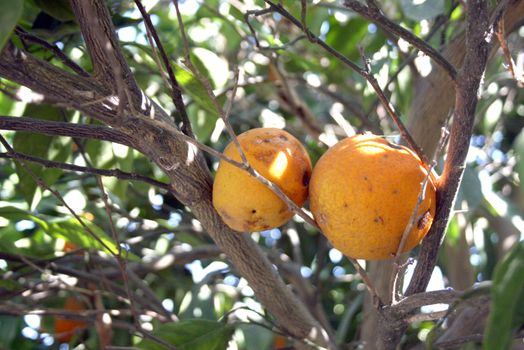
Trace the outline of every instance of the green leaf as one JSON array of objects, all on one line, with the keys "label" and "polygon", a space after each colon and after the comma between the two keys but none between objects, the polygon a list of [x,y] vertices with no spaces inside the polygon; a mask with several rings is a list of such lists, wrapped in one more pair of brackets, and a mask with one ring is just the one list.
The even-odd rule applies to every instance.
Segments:
[{"label": "green leaf", "polygon": [[424,20],[433,18],[443,13],[445,9],[445,5],[444,0],[427,0],[423,1],[405,0],[400,0],[400,5],[405,15],[409,18],[416,21]]},{"label": "green leaf", "polygon": [[28,219],[29,215],[25,210],[9,205],[11,203],[5,202],[0,202],[0,217],[3,217],[11,221],[18,221],[26,219]]},{"label": "green leaf", "polygon": [[524,188],[523,184],[524,178],[524,129],[519,134],[515,139],[513,147],[517,158],[516,168],[520,181],[520,188],[522,204],[524,205]]},{"label": "green leaf", "polygon": [[19,328],[20,318],[12,316],[6,315],[0,315],[0,346],[9,348],[10,344],[16,337],[18,331],[19,333]]},{"label": "green leaf", "polygon": [[[54,138],[46,135],[23,132],[16,132],[13,142],[13,147],[16,151],[30,155],[46,159],[51,159],[57,161],[63,161],[67,158],[69,151],[54,152],[53,157],[50,157],[49,151],[54,139]],[[33,177],[29,175],[24,166],[17,162],[16,165],[16,170],[19,180],[18,187],[31,208],[35,208],[39,201],[39,196],[36,196],[37,185]],[[25,108],[24,115],[32,118],[45,120],[58,121],[62,121],[62,116],[57,108],[46,105],[30,105]],[[46,168],[40,165],[29,162],[23,162],[31,172],[40,177],[50,186],[62,175],[62,170]]]},{"label": "green leaf", "polygon": [[15,229],[14,225],[10,225],[6,227],[3,227],[0,231],[0,251],[19,254],[20,253],[19,249],[15,246],[15,242],[23,237],[22,233]]},{"label": "green leaf", "polygon": [[462,182],[459,191],[457,195],[456,204],[456,210],[461,210],[462,202],[466,200],[470,212],[474,212],[484,200],[484,196],[481,190],[481,183],[477,172],[472,166],[468,164],[465,169]]},{"label": "green leaf", "polygon": [[[5,94],[0,94],[0,113],[3,115],[9,115],[13,106],[14,103],[12,99],[8,98]],[[1,43],[0,45],[0,50],[1,48]]]},{"label": "green leaf", "polygon": [[206,111],[194,105],[188,107],[188,113],[192,128],[199,141],[206,143],[209,139],[214,129],[216,124],[217,118]]},{"label": "green leaf", "polygon": [[238,327],[242,332],[244,336],[246,349],[273,349],[274,347],[272,346],[274,339],[275,334],[268,329],[264,328],[257,324],[240,324]]},{"label": "green leaf", "polygon": [[[153,335],[161,339],[174,346],[179,350],[219,350],[226,349],[229,341],[234,331],[234,327],[225,323],[208,320],[194,319],[172,323],[164,324],[154,331]],[[149,339],[145,339],[138,344],[139,349],[150,350],[163,350],[165,347]]]},{"label": "green leaf", "polygon": [[485,334],[484,335],[484,345],[486,350],[501,350],[510,348],[513,337],[515,327],[524,321],[524,242],[518,242],[503,260],[498,263],[495,269],[493,281],[491,307]]},{"label": "green leaf", "polygon": [[100,241],[87,232],[85,229],[75,218],[65,219],[61,219],[54,221],[47,222],[47,225],[40,225],[46,233],[55,238],[61,238],[74,244],[79,247],[87,248],[91,248],[104,251],[108,253],[112,252],[116,254],[118,252],[118,248],[114,242],[101,228],[94,224],[83,219],[84,224],[100,239]]},{"label": "green leaf", "polygon": [[49,15],[59,20],[63,21],[67,21],[74,20],[75,18],[73,11],[70,5],[69,0],[34,0],[35,4],[43,11]]},{"label": "green leaf", "polygon": [[[330,19],[330,23],[333,29],[327,33],[326,42],[351,59],[354,60],[360,57],[360,54],[358,48],[359,43],[362,42],[368,33],[368,24],[369,22],[364,19],[359,17],[354,17],[342,25],[333,18]],[[352,33],[349,36],[348,33]]]},{"label": "green leaf", "polygon": [[[20,283],[12,279],[4,279],[0,280],[0,289],[7,291],[23,290],[24,288]],[[0,326],[0,334],[3,329]],[[1,320],[0,323],[1,325]]]},{"label": "green leaf", "polygon": [[0,50],[2,49],[10,36],[19,19],[22,14],[22,12],[24,1],[22,0],[13,0],[9,1],[0,1]]},{"label": "green leaf", "polygon": [[206,89],[202,83],[189,71],[180,66],[175,64],[173,68],[174,68],[175,76],[177,80],[183,88],[195,101],[199,105],[208,112],[209,112],[211,117],[215,118],[215,119],[219,117],[218,113],[211,98],[209,96]]},{"label": "green leaf", "polygon": [[461,233],[457,218],[453,217],[450,221],[447,232],[445,237],[446,243],[447,243],[452,247],[456,247],[457,244],[459,240]]},{"label": "green leaf", "polygon": [[89,139],[85,144],[85,148],[91,162],[94,167],[107,169],[112,167],[116,165],[117,161],[114,156],[111,143],[92,139]]}]

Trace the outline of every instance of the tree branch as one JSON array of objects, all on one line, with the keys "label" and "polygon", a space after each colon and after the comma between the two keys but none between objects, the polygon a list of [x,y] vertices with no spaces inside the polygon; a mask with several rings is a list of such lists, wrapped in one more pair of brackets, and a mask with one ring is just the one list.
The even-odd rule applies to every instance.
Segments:
[{"label": "tree branch", "polygon": [[132,73],[123,56],[107,6],[104,1],[92,0],[71,0],[71,5],[74,13],[82,32],[82,34],[92,61],[94,72],[94,77],[99,81],[107,88],[113,89],[116,83],[120,98],[122,93],[121,89],[129,89],[136,97],[140,91]]},{"label": "tree branch", "polygon": [[0,76],[29,88],[35,92],[42,95],[42,102],[69,107],[73,107],[109,124],[116,114],[111,111],[115,106],[114,101],[110,100],[111,92],[91,77],[85,77],[72,74],[57,67],[46,61],[36,58],[31,54],[16,47],[12,43],[8,43],[0,53]]},{"label": "tree branch", "polygon": [[392,305],[392,307],[403,314],[408,314],[414,311],[414,310],[423,306],[437,304],[442,303],[451,304],[464,294],[462,292],[449,289],[442,290],[413,294],[404,298],[398,302]]},{"label": "tree branch", "polygon": [[376,5],[363,6],[359,1],[351,0],[344,1],[344,5],[359,14],[373,22],[385,30],[386,32],[395,34],[408,42],[418,49],[426,54],[433,59],[436,63],[440,65],[450,77],[452,81],[456,81],[457,72],[454,66],[442,56],[439,52],[424,41],[402,27],[393,22],[383,15],[380,10]]},{"label": "tree branch", "polygon": [[488,32],[488,17],[486,3],[481,0],[467,2],[466,54],[463,66],[458,74],[454,117],[450,132],[449,146],[442,176],[437,183],[437,209],[432,227],[423,243],[413,277],[405,294],[413,294],[425,290],[433,269],[436,263],[437,254],[442,238],[447,227],[464,171],[466,158],[473,129],[475,113],[478,98],[477,93],[487,63],[489,47]]},{"label": "tree branch", "polygon": [[20,117],[0,116],[0,130],[7,130],[29,132],[37,133],[52,136],[65,136],[79,138],[95,139],[99,140],[112,142],[135,148],[133,139],[127,135],[119,131],[104,126],[75,124],[64,122],[49,121],[26,117]]},{"label": "tree branch", "polygon": [[9,159],[20,159],[29,161],[35,163],[37,163],[49,168],[55,168],[79,172],[96,175],[99,175],[109,177],[115,177],[124,180],[140,181],[168,191],[172,191],[170,185],[135,173],[125,172],[119,169],[100,169],[53,161],[48,160],[18,152],[15,155],[7,153],[0,153],[0,158]]}]

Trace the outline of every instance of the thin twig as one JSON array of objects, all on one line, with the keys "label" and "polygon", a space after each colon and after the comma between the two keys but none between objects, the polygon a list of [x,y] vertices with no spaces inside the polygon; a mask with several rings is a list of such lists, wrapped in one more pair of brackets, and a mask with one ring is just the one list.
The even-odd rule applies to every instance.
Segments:
[{"label": "thin twig", "polygon": [[171,192],[171,188],[169,184],[161,182],[151,178],[134,173],[125,172],[119,169],[103,169],[81,166],[53,161],[29,155],[19,152],[15,152],[17,156],[6,152],[0,153],[0,158],[15,159],[23,159],[35,163],[37,163],[49,168],[54,168],[102,176],[115,177],[119,179],[126,180],[140,181]]},{"label": "thin twig", "polygon": [[504,18],[502,17],[497,23],[495,32],[501,48],[503,52],[505,62],[509,71],[515,80],[521,84],[524,84],[524,76],[517,76],[515,71],[514,64],[505,36],[505,31]]},{"label": "thin twig", "polygon": [[368,6],[364,6],[359,1],[353,0],[346,0],[343,5],[349,8],[380,26],[389,33],[392,33],[402,38],[433,59],[437,64],[441,66],[450,77],[453,82],[456,82],[457,74],[455,67],[448,61],[435,49],[429,45],[423,40],[419,38],[404,28],[390,20],[382,14],[375,2],[368,1]]},{"label": "thin twig", "polygon": [[355,268],[358,273],[361,277],[372,298],[374,307],[378,308],[382,307],[384,304],[379,295],[371,279],[363,267],[359,263],[355,258],[347,257],[348,259]]},{"label": "thin twig", "polygon": [[399,295],[399,286],[397,285],[403,264],[401,263],[403,251],[408,238],[415,224],[419,210],[425,198],[427,186],[434,186],[434,181],[432,178],[432,172],[437,163],[436,159],[440,152],[435,152],[434,158],[431,165],[427,168],[425,176],[421,184],[416,204],[401,237],[397,250],[394,256],[394,262],[393,264],[394,268],[391,274],[390,285],[390,290],[392,303],[397,302]]},{"label": "thin twig", "polygon": [[365,63],[365,70],[367,73],[367,79],[370,84],[374,89],[379,99],[389,115],[396,125],[402,137],[407,143],[412,150],[417,154],[424,164],[428,165],[428,159],[424,152],[418,145],[396,112],[393,105],[388,101],[387,97],[373,74],[371,70],[371,61],[366,57],[363,49],[361,49],[361,54],[362,58]]},{"label": "thin twig", "polygon": [[307,23],[307,0],[301,0],[301,17],[302,29],[306,34],[307,37],[310,42],[314,42],[315,39],[309,34],[312,33],[308,30]]},{"label": "thin twig", "polygon": [[399,279],[398,278],[401,272],[401,268],[403,264],[401,263],[402,255],[405,245],[417,218],[418,212],[421,205],[425,198],[426,193],[426,189],[431,176],[431,172],[433,168],[436,163],[433,163],[430,168],[421,184],[421,188],[418,196],[416,204],[409,219],[408,223],[405,228],[396,252],[394,256],[394,264],[393,262],[394,269],[392,272],[390,282],[390,288],[391,298],[392,302],[396,302],[399,296],[397,283]]},{"label": "thin twig", "polygon": [[182,90],[174,73],[171,63],[155,28],[151,20],[149,15],[140,0],[134,0],[144,20],[145,26],[150,32],[160,53],[163,62],[168,74],[172,92],[171,96],[176,108],[180,115],[182,120],[182,124],[181,129],[184,134],[192,137],[194,136],[192,131],[191,126],[183,100],[182,94]]},{"label": "thin twig", "polygon": [[274,11],[270,8],[264,8],[266,9],[256,10],[250,10],[245,12],[244,16],[244,20],[248,27],[255,42],[256,47],[260,49],[262,49],[262,48],[258,39],[257,33],[250,22],[249,18],[252,16],[256,17],[259,16],[271,13]]},{"label": "thin twig", "polygon": [[[449,135],[449,130],[445,127],[441,127],[441,136],[436,151],[433,156],[431,166],[427,169],[427,173],[425,178],[421,185],[421,190],[418,197],[417,204],[412,214],[412,216],[404,232],[398,249],[395,256],[394,266],[395,268],[392,272],[390,284],[390,291],[393,303],[397,301],[397,297],[400,289],[400,285],[398,282],[403,269],[403,264],[401,264],[401,253],[416,218],[416,214],[420,205],[423,200],[423,196],[426,190],[427,184],[430,180],[431,174],[435,166],[447,143]],[[434,186],[437,179],[434,179],[430,181]]]},{"label": "thin twig", "polygon": [[45,40],[44,40],[33,34],[29,33],[19,26],[15,28],[15,34],[23,40],[37,44],[54,54],[58,59],[68,67],[78,74],[85,77],[90,77],[89,73],[73,61],[58,48],[58,46],[51,44]]},{"label": "thin twig", "polygon": [[[410,65],[417,56],[417,52],[416,47],[411,54],[400,63],[396,70],[389,78],[387,82],[384,86],[383,90],[387,92],[390,91],[389,86],[396,80],[399,75],[406,67]],[[423,40],[427,42],[435,35],[440,28],[442,26],[449,22],[449,19],[452,13],[458,5],[457,3],[453,3],[447,15],[439,16],[436,20],[432,27]],[[375,110],[377,106],[381,101],[377,98],[371,105],[367,112],[364,116],[369,116],[373,110]]]}]

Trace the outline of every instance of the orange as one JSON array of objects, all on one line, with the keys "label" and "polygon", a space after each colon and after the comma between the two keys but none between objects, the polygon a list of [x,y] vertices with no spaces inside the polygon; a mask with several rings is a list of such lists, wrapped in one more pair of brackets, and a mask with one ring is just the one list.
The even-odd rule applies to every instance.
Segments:
[{"label": "orange", "polygon": [[284,348],[287,346],[288,343],[287,338],[281,335],[276,335],[274,339],[273,345],[273,349],[276,350]]},{"label": "orange", "polygon": [[78,248],[75,244],[68,241],[66,241],[63,248],[63,251],[67,253],[71,252],[78,249]]},{"label": "orange", "polygon": [[[382,138],[374,135],[358,135],[344,139],[331,148],[320,158],[313,171],[310,187],[310,206],[316,221],[333,246],[349,257],[374,260],[391,258],[396,253],[402,236],[415,208],[421,189],[421,185],[427,176],[427,169],[417,155],[406,147],[394,145]],[[436,196],[433,174],[428,180],[423,200],[418,209],[413,226],[402,252],[410,251],[422,240],[431,226],[435,212]]]},{"label": "orange", "polygon": [[[68,319],[57,317],[55,320],[55,330],[56,337],[59,343],[66,343],[70,342],[74,335],[78,335],[82,330],[86,328],[86,323],[84,320],[74,319]],[[82,311],[86,309],[85,305],[78,299],[74,297],[68,297],[64,304],[64,310],[69,311]]]},{"label": "orange", "polygon": [[[287,222],[293,215],[285,203],[271,190],[247,172],[221,159],[215,176],[213,188],[213,205],[223,220],[228,226],[237,231],[257,231],[266,230],[280,226]],[[297,206],[302,206],[308,195],[308,185],[311,173],[311,162],[306,150],[298,140],[286,131],[274,128],[256,128],[240,134],[237,138],[249,163],[254,169],[281,189]],[[232,141],[225,149],[224,155],[241,163],[241,157],[235,145]]]}]

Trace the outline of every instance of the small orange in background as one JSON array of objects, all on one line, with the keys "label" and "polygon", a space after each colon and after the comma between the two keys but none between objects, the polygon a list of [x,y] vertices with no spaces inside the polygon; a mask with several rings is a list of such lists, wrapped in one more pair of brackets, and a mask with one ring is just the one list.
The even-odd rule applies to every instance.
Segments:
[{"label": "small orange in background", "polygon": [[[66,343],[70,342],[73,337],[80,334],[86,327],[86,323],[84,320],[67,318],[56,317],[55,322],[55,329],[54,327],[55,336],[59,343]],[[86,309],[85,305],[78,299],[74,297],[68,297],[65,301],[64,306],[64,310],[69,311],[82,311]]]},{"label": "small orange in background", "polygon": [[284,348],[287,346],[288,346],[288,343],[287,338],[279,334],[275,336],[273,344],[273,350],[276,350]]},{"label": "small orange in background", "polygon": [[63,250],[63,251],[67,253],[77,250],[78,248],[75,244],[70,242],[71,241],[67,241],[64,243]]},{"label": "small orange in background", "polygon": [[[405,147],[392,144],[380,137],[373,135],[358,135],[344,139],[328,150],[318,161],[313,171],[310,187],[310,206],[316,221],[333,246],[349,257],[374,260],[391,258],[396,253],[402,236],[417,203],[422,183],[427,176],[427,169],[417,155]],[[423,239],[431,226],[436,209],[435,180],[433,173],[428,179],[423,200],[418,209],[412,229],[405,244],[403,252],[411,250]]]},{"label": "small orange in background", "polygon": [[[266,230],[280,226],[287,222],[293,216],[293,212],[289,211],[287,205],[274,193],[247,172],[225,161],[221,160],[215,176],[213,188],[213,205],[223,220],[228,226],[237,231],[257,231]],[[274,128],[256,128],[236,136],[249,163],[256,171],[279,187],[290,199],[300,207],[305,201],[308,195],[308,186],[311,173],[311,162],[307,152],[300,142],[293,136],[286,131]],[[242,163],[241,157],[235,145],[232,141],[225,149],[224,155]]]}]

